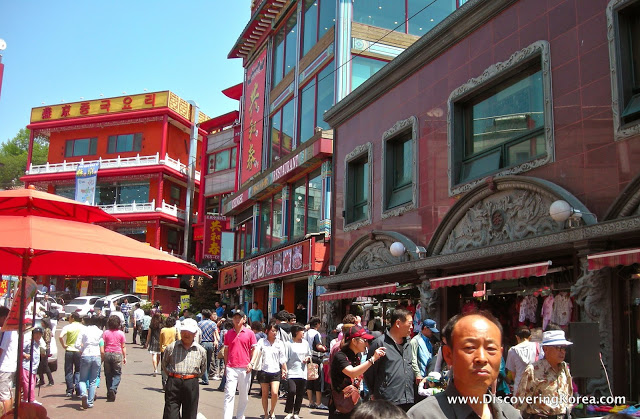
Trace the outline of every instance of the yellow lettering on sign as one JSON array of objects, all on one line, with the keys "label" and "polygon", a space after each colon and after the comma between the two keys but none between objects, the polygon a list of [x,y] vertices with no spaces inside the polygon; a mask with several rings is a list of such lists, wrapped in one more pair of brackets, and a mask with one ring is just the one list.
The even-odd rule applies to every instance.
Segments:
[{"label": "yellow lettering on sign", "polygon": [[41,122],[107,114],[168,107],[169,103],[169,91],[149,93],[111,98],[86,101],[32,108],[31,115],[31,123]]}]

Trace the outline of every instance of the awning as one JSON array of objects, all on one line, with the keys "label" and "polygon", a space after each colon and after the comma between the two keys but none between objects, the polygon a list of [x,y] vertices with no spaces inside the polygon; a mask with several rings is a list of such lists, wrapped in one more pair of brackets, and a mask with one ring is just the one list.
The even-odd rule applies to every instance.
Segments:
[{"label": "awning", "polygon": [[594,254],[587,257],[588,261],[588,270],[598,270],[607,267],[614,267],[619,265],[628,266],[636,263],[640,263],[640,248],[633,249],[627,249]]},{"label": "awning", "polygon": [[363,297],[391,293],[395,293],[397,284],[385,284],[378,286],[374,286],[370,287],[324,293],[318,297],[319,301],[333,300],[350,299],[358,297]]},{"label": "awning", "polygon": [[164,290],[177,292],[186,293],[187,291],[187,289],[175,287],[160,285],[156,285],[153,287],[157,290]]},{"label": "awning", "polygon": [[431,288],[433,289],[441,287],[464,285],[490,282],[499,280],[523,278],[534,276],[538,277],[546,275],[549,267],[552,261],[538,263],[518,266],[480,272],[436,278],[430,280]]}]

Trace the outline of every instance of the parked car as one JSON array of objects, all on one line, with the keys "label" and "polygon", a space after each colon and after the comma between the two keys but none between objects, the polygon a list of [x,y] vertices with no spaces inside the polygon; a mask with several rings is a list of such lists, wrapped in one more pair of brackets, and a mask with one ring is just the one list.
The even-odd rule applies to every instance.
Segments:
[{"label": "parked car", "polygon": [[82,297],[77,297],[64,306],[64,312],[67,317],[74,312],[78,312],[80,316],[84,316],[88,314],[90,310],[92,310],[96,301],[102,297],[100,296],[80,296]]},{"label": "parked car", "polygon": [[118,294],[112,294],[104,297],[97,300],[94,305],[93,310],[96,311],[100,309],[105,316],[109,316],[112,311],[115,311],[116,305],[120,305],[126,298],[129,304],[134,304],[139,303],[142,305],[148,302],[133,294]]},{"label": "parked car", "polygon": [[[50,349],[50,353],[48,359],[49,366],[51,371],[53,372],[57,371],[58,365],[58,357],[57,359],[58,352],[55,333],[51,340]],[[34,327],[43,327],[41,319],[36,318],[35,322]],[[25,340],[30,340],[31,336],[31,332],[25,333]],[[42,363],[42,358],[41,361]]]}]

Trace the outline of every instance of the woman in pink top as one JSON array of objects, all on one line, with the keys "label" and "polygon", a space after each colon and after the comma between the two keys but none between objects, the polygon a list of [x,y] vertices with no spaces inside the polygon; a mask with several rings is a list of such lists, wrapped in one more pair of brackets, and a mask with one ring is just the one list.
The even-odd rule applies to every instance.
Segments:
[{"label": "woman in pink top", "polygon": [[115,401],[118,386],[121,380],[121,375],[122,365],[126,363],[125,334],[120,330],[121,320],[117,315],[111,315],[107,322],[107,330],[103,332],[103,336],[104,346],[100,348],[103,362],[107,388],[107,401],[111,402]]}]

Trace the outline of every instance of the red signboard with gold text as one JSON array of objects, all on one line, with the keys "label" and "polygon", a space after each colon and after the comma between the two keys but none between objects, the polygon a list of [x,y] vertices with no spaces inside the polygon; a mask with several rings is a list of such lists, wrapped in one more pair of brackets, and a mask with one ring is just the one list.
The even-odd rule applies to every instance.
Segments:
[{"label": "red signboard with gold text", "polygon": [[228,267],[220,269],[219,273],[218,286],[218,290],[223,290],[235,288],[242,286],[243,276],[243,265],[241,263]]},{"label": "red signboard with gold text", "polygon": [[244,262],[244,278],[246,283],[273,279],[306,271],[312,270],[311,261],[311,240],[307,240]]},{"label": "red signboard with gold text", "polygon": [[207,260],[214,260],[219,261],[221,258],[221,246],[222,232],[225,231],[226,221],[226,216],[212,215],[205,215],[205,223],[203,252],[203,258]]},{"label": "red signboard with gold text", "polygon": [[266,57],[267,51],[265,49],[249,68],[247,73],[244,94],[244,112],[242,132],[241,184],[243,184],[253,176],[260,173],[262,157],[262,147],[264,104],[264,96],[266,80]]}]

